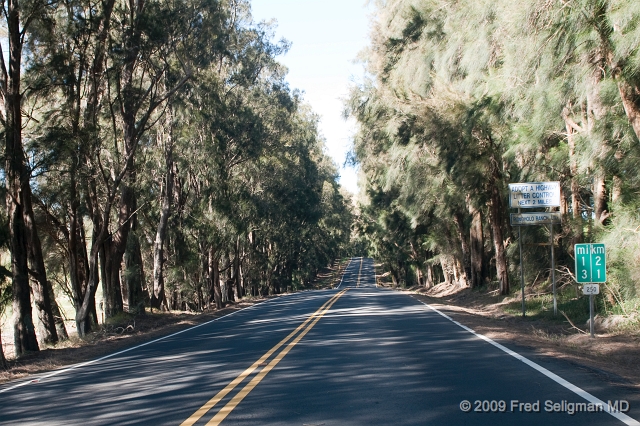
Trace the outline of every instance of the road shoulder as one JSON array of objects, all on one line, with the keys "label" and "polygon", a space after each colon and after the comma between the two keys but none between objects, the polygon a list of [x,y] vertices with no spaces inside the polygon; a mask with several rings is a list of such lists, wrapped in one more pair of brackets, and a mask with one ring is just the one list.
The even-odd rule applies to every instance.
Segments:
[{"label": "road shoulder", "polygon": [[[640,337],[618,333],[608,333],[598,334],[594,340],[572,329],[570,324],[551,324],[544,321],[518,317],[504,313],[495,305],[479,305],[473,296],[459,294],[455,297],[436,297],[416,291],[400,290],[433,307],[455,320],[479,333],[499,342],[511,343],[539,356],[560,359],[572,364],[578,368],[588,370],[610,383],[635,389],[640,393],[640,371],[637,366],[640,365]],[[472,292],[468,289],[464,289],[468,293]]]}]

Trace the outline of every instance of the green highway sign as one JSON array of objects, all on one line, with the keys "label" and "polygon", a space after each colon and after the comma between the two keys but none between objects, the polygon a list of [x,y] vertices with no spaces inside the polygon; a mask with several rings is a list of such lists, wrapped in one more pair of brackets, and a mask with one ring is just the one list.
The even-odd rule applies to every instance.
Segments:
[{"label": "green highway sign", "polygon": [[575,258],[575,267],[576,281],[579,283],[602,283],[606,282],[606,255],[605,244],[576,244],[574,248]]}]

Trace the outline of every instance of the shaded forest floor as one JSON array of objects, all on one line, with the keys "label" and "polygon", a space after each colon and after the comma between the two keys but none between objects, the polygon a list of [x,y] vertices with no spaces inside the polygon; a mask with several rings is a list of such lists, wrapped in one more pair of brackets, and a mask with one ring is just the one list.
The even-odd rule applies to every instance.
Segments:
[{"label": "shaded forest floor", "polygon": [[608,381],[640,389],[640,332],[634,328],[604,330],[596,325],[595,338],[590,338],[588,334],[588,326],[582,322],[572,324],[559,314],[559,318],[551,319],[534,315],[523,318],[512,310],[518,296],[507,297],[501,296],[486,289],[472,290],[468,288],[454,288],[450,285],[440,284],[429,289],[419,288],[400,290],[412,293],[416,298],[432,306],[455,320],[481,334],[500,342],[513,343],[539,355],[563,359],[582,369],[587,369]]},{"label": "shaded forest floor", "polygon": [[[88,361],[171,334],[261,302],[276,296],[245,298],[237,303],[232,303],[220,310],[208,310],[203,313],[173,312],[154,312],[136,316],[122,315],[88,335],[85,339],[81,339],[75,334],[71,334],[70,339],[53,347],[46,347],[37,352],[30,353],[18,359],[11,359],[8,353],[9,368],[5,370],[0,369],[0,384],[33,376],[72,365]],[[317,279],[311,284],[310,288],[328,288],[334,285],[348,263],[343,261],[319,272]]]}]

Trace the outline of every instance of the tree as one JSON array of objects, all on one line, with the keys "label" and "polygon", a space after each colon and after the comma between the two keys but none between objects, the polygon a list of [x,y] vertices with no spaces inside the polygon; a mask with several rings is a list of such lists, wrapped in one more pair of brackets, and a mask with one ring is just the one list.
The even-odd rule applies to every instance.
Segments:
[{"label": "tree", "polygon": [[[628,172],[638,165],[637,99],[638,14],[629,1],[511,2],[450,2],[435,0],[400,0],[378,4],[371,45],[363,55],[371,78],[354,88],[346,109],[361,125],[354,144],[354,156],[363,170],[368,198],[361,207],[360,232],[368,231],[371,250],[385,260],[393,275],[397,259],[413,258],[417,272],[434,273],[428,268],[438,265],[446,282],[458,281],[462,275],[475,287],[495,275],[502,294],[508,294],[515,256],[507,248],[516,238],[506,221],[506,182],[558,180],[563,183],[562,211],[565,225],[559,237],[561,262],[569,263],[573,243],[622,233],[621,222],[637,198],[630,190],[639,181]],[[618,276],[627,289],[635,288],[626,277],[635,273],[627,269]],[[405,220],[417,234],[414,238],[400,231]],[[487,259],[489,240],[493,243],[492,260]],[[494,262],[496,273],[486,268]]]},{"label": "tree", "polygon": [[[2,317],[4,313],[6,308],[11,301],[12,297],[11,290],[12,292],[12,286],[6,283],[6,279],[11,277],[11,271],[10,271],[3,267],[0,267],[0,273],[2,277],[0,281],[0,317]],[[3,351],[2,338],[0,334],[0,368],[7,369],[8,365]],[[6,240],[2,242],[6,245]],[[0,321],[0,327],[2,324]]]},{"label": "tree", "polygon": [[[97,325],[96,292],[102,285],[106,320],[127,309],[132,313],[143,313],[147,299],[153,308],[204,310],[213,302],[219,308],[250,293],[286,291],[310,283],[315,273],[342,250],[348,238],[351,216],[335,182],[335,169],[323,154],[315,120],[297,93],[288,89],[285,70],[275,59],[289,47],[286,42],[275,43],[270,25],[252,22],[248,1],[202,0],[194,4],[170,1],[140,1],[120,4],[109,0],[95,4],[79,0],[64,0],[52,3],[34,3],[33,18],[22,29],[9,18],[12,53],[4,79],[7,203],[15,263],[14,296],[20,303],[21,330],[30,331],[29,272],[37,306],[54,294],[51,280],[61,287],[73,302],[78,333],[83,337]],[[14,10],[31,11],[10,2],[5,16],[14,18]],[[51,299],[52,317],[39,316],[52,326],[58,305]],[[38,345],[34,332],[19,337],[26,343]],[[24,61],[13,61],[25,46],[28,54]],[[145,271],[153,270],[153,284],[147,287]],[[20,99],[19,82],[29,87]],[[291,211],[283,211],[278,202],[289,205]]]},{"label": "tree", "polygon": [[2,118],[5,140],[5,167],[7,191],[6,196],[9,225],[13,288],[14,336],[16,356],[21,356],[26,352],[39,350],[35,329],[31,316],[31,303],[28,266],[30,263],[34,278],[33,288],[40,319],[43,323],[46,341],[55,343],[58,339],[50,298],[53,293],[49,288],[37,229],[32,205],[31,180],[31,171],[24,154],[25,150],[23,142],[23,111],[25,94],[22,88],[22,69],[25,40],[29,38],[31,27],[44,14],[49,6],[46,2],[9,0],[1,5],[6,22],[7,36],[9,48],[9,57],[7,62],[3,52],[0,56],[0,85],[4,109]]}]

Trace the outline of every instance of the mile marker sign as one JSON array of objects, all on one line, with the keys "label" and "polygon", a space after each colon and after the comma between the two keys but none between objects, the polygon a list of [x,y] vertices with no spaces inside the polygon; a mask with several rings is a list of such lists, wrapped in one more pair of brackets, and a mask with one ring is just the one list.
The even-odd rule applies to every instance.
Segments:
[{"label": "mile marker sign", "polygon": [[576,281],[579,283],[602,283],[606,282],[606,255],[605,244],[576,244],[574,248],[575,256],[575,267]]},{"label": "mile marker sign", "polygon": [[583,294],[586,295],[595,295],[599,294],[599,284],[594,284],[588,283],[590,284],[585,284],[583,287]]}]

